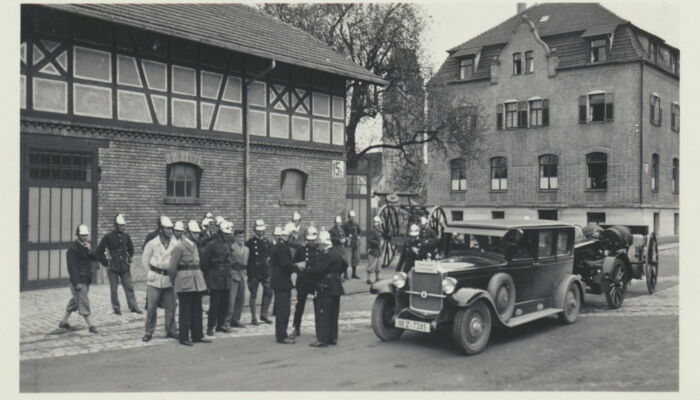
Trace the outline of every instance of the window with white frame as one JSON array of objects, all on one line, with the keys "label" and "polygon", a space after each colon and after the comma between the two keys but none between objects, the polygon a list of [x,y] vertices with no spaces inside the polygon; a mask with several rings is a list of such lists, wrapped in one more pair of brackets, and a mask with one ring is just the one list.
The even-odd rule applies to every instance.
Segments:
[{"label": "window with white frame", "polygon": [[529,51],[525,53],[525,73],[527,74],[534,73],[534,53],[533,51]]},{"label": "window with white frame", "polygon": [[650,123],[656,126],[661,126],[662,120],[662,109],[660,96],[653,92],[650,96]]},{"label": "window with white frame", "polygon": [[508,128],[518,128],[518,103],[514,101],[505,103],[505,126],[508,130]]},{"label": "window with white frame", "polygon": [[463,80],[471,78],[474,68],[474,57],[468,57],[460,59],[459,74],[459,80]]},{"label": "window with white frame", "polygon": [[607,154],[600,152],[589,153],[586,157],[587,167],[587,189],[600,190],[607,190]]},{"label": "window with white frame", "polygon": [[504,157],[495,157],[490,160],[491,172],[491,190],[496,191],[503,191],[507,190],[507,180],[508,176],[507,171],[507,159]]},{"label": "window with white frame", "polygon": [[590,62],[594,63],[606,61],[607,57],[607,53],[608,45],[607,39],[596,39],[590,41]]},{"label": "window with white frame", "polygon": [[558,156],[551,154],[546,154],[539,157],[539,189],[550,190],[558,189]]},{"label": "window with white frame", "polygon": [[584,124],[588,123],[611,122],[614,120],[614,94],[600,91],[595,91],[579,97],[579,123]]}]

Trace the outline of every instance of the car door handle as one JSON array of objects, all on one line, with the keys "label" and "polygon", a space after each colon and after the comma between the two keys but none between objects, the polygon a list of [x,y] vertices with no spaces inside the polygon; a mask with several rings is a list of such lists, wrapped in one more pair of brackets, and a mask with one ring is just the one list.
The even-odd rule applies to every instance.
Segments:
[{"label": "car door handle", "polygon": [[542,265],[538,262],[533,262],[532,265],[534,267],[539,267]]}]

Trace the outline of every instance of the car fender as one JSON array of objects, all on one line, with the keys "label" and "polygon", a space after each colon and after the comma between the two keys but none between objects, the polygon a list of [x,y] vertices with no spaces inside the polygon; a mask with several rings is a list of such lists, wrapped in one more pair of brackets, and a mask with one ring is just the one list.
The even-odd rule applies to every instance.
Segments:
[{"label": "car fender", "polygon": [[565,296],[569,285],[573,282],[578,286],[581,297],[581,304],[583,304],[585,293],[585,286],[581,279],[578,275],[567,275],[561,279],[553,296],[553,307],[563,309],[563,305]]},{"label": "car fender", "polygon": [[391,279],[384,279],[379,281],[374,282],[370,287],[370,293],[375,294],[383,294],[387,293],[394,294],[394,287]]},{"label": "car fender", "polygon": [[495,301],[491,295],[486,290],[475,288],[460,288],[450,298],[453,303],[458,307],[463,308],[475,303],[476,301],[483,300],[487,305],[491,312],[492,317],[501,323],[505,325],[506,322],[502,320],[496,310]]}]

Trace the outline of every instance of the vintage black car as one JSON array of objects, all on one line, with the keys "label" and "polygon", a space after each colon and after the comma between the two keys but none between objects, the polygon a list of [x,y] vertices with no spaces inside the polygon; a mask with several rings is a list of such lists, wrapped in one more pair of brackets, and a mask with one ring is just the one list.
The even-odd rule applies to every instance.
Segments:
[{"label": "vintage black car", "polygon": [[574,226],[556,221],[526,220],[490,220],[486,221],[450,221],[445,228],[445,259],[418,261],[408,273],[398,272],[390,279],[379,281],[372,285],[370,291],[377,295],[373,305],[371,318],[373,331],[383,341],[397,340],[405,330],[429,333],[444,327],[449,328],[457,346],[468,355],[479,353],[486,348],[493,325],[512,327],[541,318],[557,315],[563,323],[570,324],[576,321],[584,296],[584,285],[578,276],[573,274],[574,248]]}]

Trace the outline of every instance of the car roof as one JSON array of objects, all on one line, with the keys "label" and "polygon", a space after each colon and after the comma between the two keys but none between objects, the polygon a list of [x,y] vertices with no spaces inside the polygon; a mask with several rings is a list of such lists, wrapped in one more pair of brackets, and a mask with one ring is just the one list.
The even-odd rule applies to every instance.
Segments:
[{"label": "car roof", "polygon": [[573,228],[574,225],[565,222],[548,220],[528,219],[497,219],[495,220],[478,220],[456,221],[450,221],[446,224],[445,231],[452,233],[461,233],[492,236],[501,236],[511,229],[551,228]]}]

